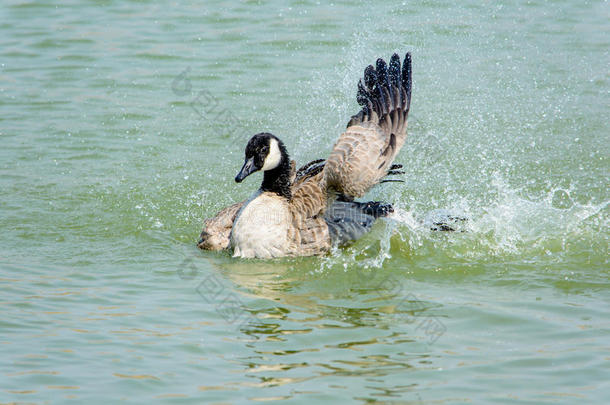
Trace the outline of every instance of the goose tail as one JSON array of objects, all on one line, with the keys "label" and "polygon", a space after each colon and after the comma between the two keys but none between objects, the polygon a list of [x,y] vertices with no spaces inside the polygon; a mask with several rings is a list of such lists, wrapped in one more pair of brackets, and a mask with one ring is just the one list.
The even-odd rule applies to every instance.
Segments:
[{"label": "goose tail", "polygon": [[373,201],[364,203],[352,201],[342,201],[338,200],[325,212],[324,219],[327,224],[332,245],[343,245],[358,239],[369,231],[377,218],[387,216],[394,211],[391,204]]}]

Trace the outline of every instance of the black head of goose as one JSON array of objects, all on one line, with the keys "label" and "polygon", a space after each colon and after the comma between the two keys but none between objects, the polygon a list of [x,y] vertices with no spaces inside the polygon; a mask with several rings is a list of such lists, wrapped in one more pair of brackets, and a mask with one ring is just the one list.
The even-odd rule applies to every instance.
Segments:
[{"label": "black head of goose", "polygon": [[283,142],[271,133],[260,133],[251,137],[245,149],[245,161],[241,169],[235,178],[236,183],[240,183],[249,175],[257,171],[263,171],[264,175],[261,190],[264,192],[272,192],[288,199],[291,198],[291,177],[292,168],[290,158]]}]

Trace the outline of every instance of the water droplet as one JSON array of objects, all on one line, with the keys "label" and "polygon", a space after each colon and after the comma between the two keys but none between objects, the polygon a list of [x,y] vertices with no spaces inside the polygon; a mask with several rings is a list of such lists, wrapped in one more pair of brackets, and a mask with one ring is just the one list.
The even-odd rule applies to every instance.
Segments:
[{"label": "water droplet", "polygon": [[567,209],[571,208],[574,204],[568,192],[560,189],[555,191],[553,195],[552,202],[552,207],[559,209]]}]

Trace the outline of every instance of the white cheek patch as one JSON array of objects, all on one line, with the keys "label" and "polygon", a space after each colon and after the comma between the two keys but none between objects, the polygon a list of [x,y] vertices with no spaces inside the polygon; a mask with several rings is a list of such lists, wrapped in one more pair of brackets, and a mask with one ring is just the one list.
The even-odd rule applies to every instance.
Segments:
[{"label": "white cheek patch", "polygon": [[271,137],[269,152],[266,158],[265,158],[263,166],[261,170],[264,171],[271,170],[277,167],[280,163],[282,157],[277,140],[272,138]]}]

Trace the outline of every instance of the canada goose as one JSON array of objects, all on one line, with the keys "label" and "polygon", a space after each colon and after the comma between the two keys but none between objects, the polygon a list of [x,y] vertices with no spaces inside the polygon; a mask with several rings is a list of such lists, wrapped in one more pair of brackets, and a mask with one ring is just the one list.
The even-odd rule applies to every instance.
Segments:
[{"label": "canada goose", "polygon": [[263,180],[259,189],[246,201],[229,207],[220,221],[224,230],[231,224],[228,238],[235,257],[260,258],[318,255],[328,252],[333,243],[340,243],[357,238],[369,230],[375,219],[392,211],[391,205],[379,203],[360,203],[353,200],[362,196],[395,168],[392,163],[405,141],[408,114],[410,107],[412,79],[411,70],[411,55],[407,52],[402,67],[398,54],[392,55],[389,67],[383,59],[378,59],[375,67],[369,65],[364,72],[364,80],[359,80],[357,99],[362,108],[359,113],[351,117],[346,130],[339,138],[325,162],[307,165],[296,174],[285,146],[279,138],[269,133],[258,133],[249,140],[245,150],[245,161],[235,180],[238,184],[255,171],[264,171]]}]

